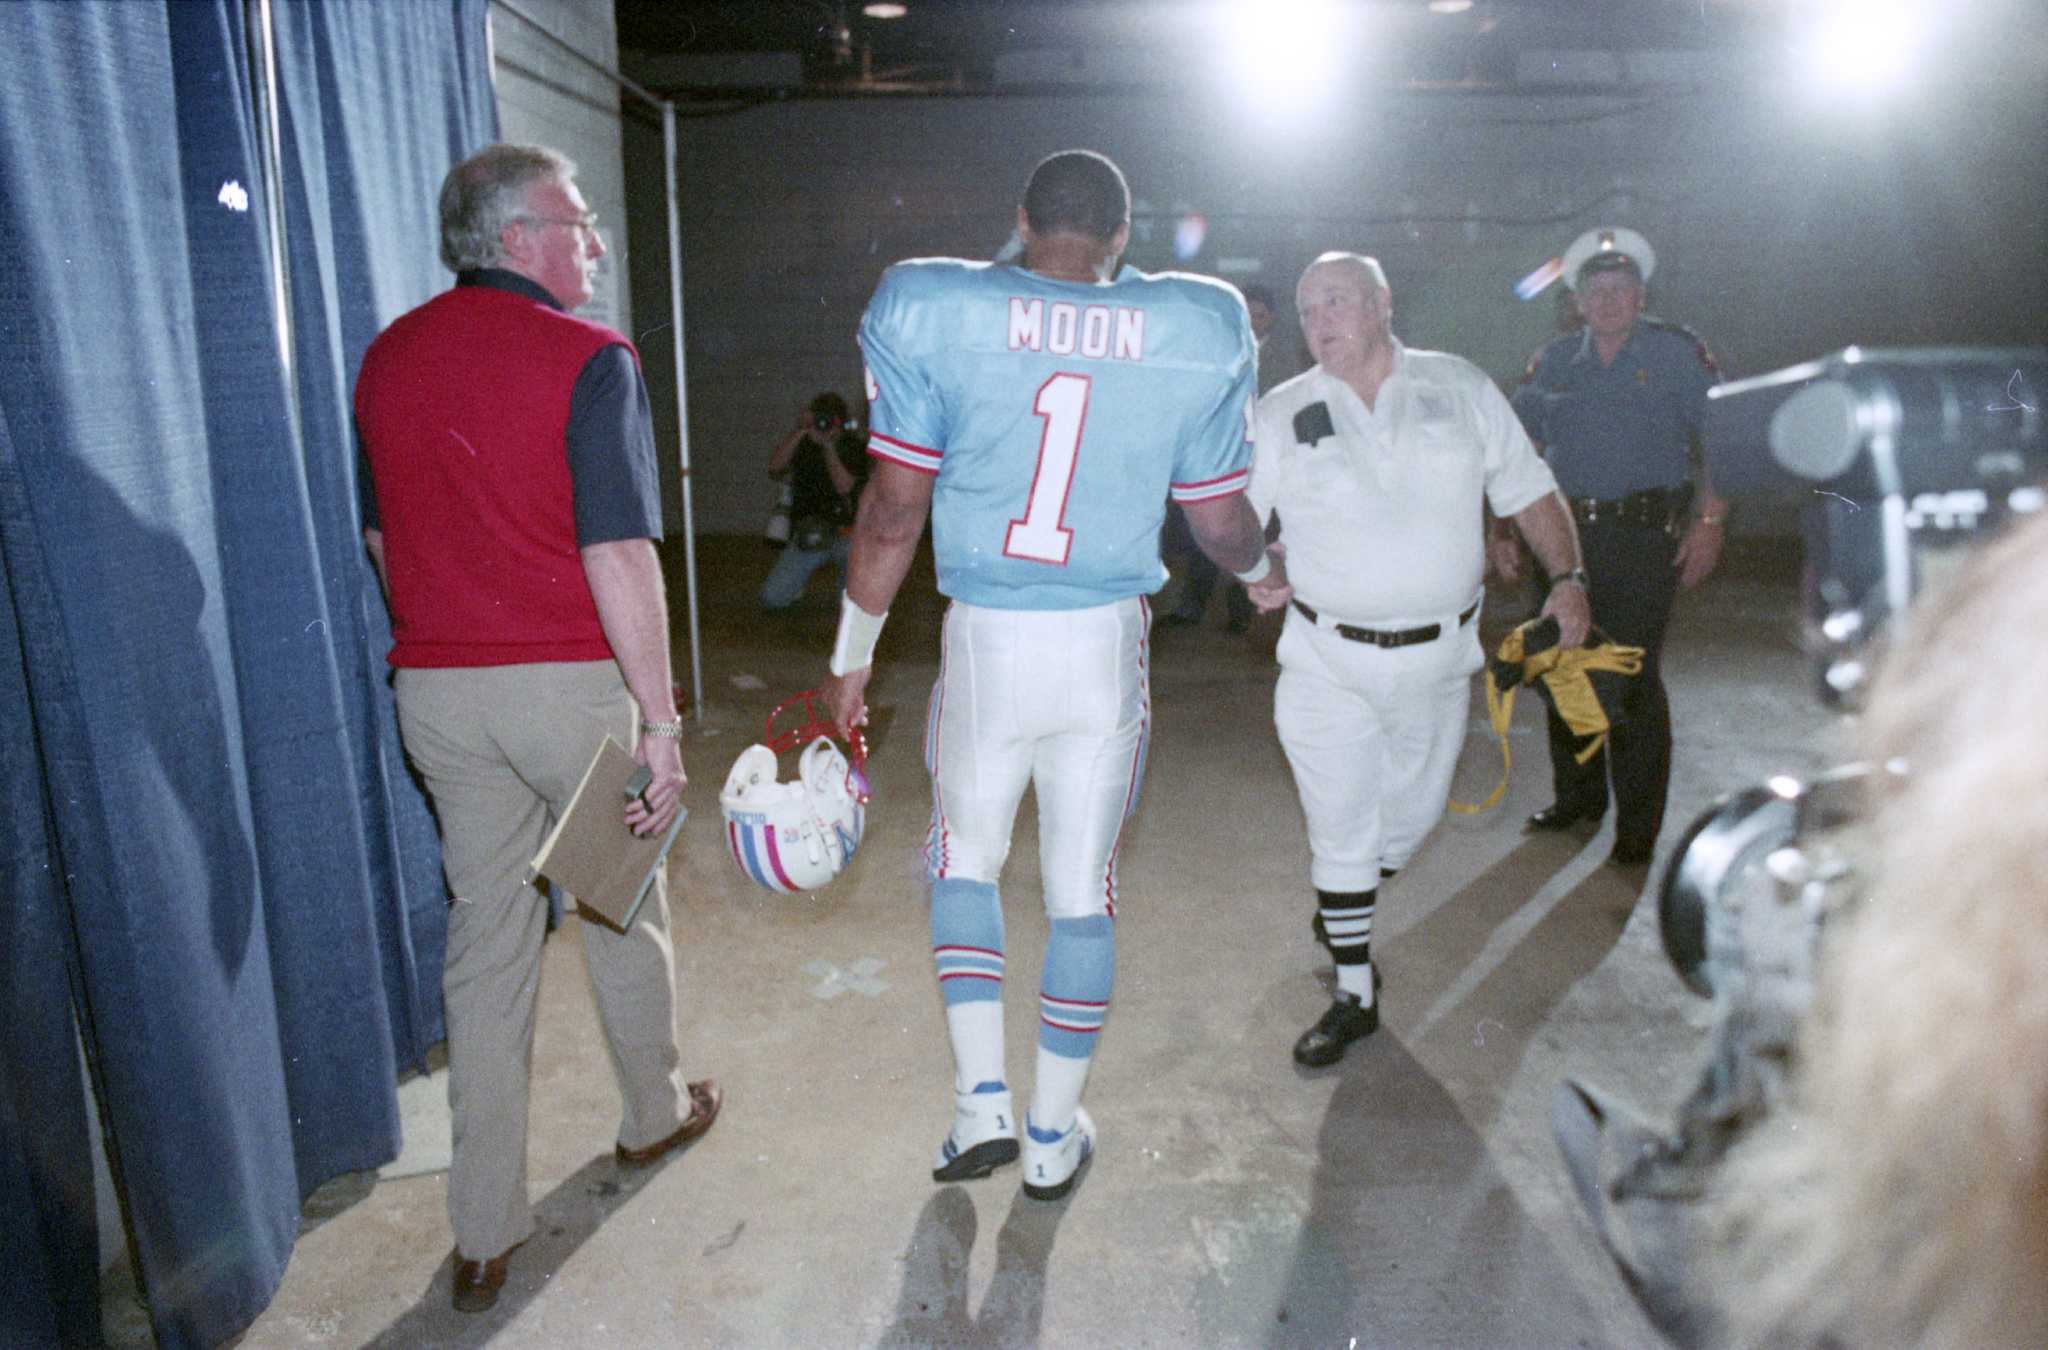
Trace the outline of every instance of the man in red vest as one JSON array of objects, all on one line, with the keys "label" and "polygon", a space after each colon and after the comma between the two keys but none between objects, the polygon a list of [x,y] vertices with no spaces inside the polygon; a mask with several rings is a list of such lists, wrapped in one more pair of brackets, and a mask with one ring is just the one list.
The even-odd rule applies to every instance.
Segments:
[{"label": "man in red vest", "polygon": [[[590,299],[595,268],[605,249],[567,159],[546,148],[496,144],[451,169],[440,194],[441,254],[457,285],[395,321],[367,349],[355,393],[356,421],[370,473],[364,484],[365,540],[389,600],[395,644],[390,654],[403,743],[435,802],[452,898],[444,979],[454,1151],[447,1192],[456,1245],[453,1306],[479,1312],[496,1303],[511,1251],[534,1231],[525,1178],[528,1073],[546,906],[525,873],[606,734],[619,738],[652,775],[645,793],[623,809],[626,823],[639,835],[666,830],[680,809],[682,724],[672,695],[667,607],[657,551],[661,514],[648,400],[635,351],[622,335],[570,313]],[[646,1167],[698,1137],[716,1120],[722,1093],[711,1080],[684,1084],[674,1026],[675,992],[666,885],[659,885],[627,932],[583,921],[587,965],[625,1103],[616,1156],[622,1167]]]}]

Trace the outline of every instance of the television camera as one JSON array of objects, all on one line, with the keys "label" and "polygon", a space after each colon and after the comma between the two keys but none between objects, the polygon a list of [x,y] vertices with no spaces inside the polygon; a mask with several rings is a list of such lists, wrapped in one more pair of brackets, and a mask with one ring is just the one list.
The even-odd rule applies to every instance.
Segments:
[{"label": "television camera", "polygon": [[[1658,919],[1664,950],[1688,988],[1715,1003],[1704,1067],[1667,1128],[1580,1082],[1561,1085],[1552,1120],[1572,1183],[1610,1254],[1653,1321],[1679,1345],[1708,1344],[1721,1324],[1718,1310],[1691,1275],[1708,1238],[1705,1197],[1714,1171],[1733,1145],[1783,1098],[1830,920],[1857,904],[1864,806],[1876,779],[1911,772],[1910,764],[1851,764],[1806,781],[1784,776],[1722,797],[1686,830],[1658,888]],[[2048,349],[1849,350],[1713,390],[1701,438],[1716,489],[1728,496],[1796,496],[1806,551],[1805,599],[1820,698],[1834,708],[1860,707],[1879,642],[1913,622],[1912,602],[2000,524],[2048,508],[2048,431],[2039,396],[2048,386]]]}]

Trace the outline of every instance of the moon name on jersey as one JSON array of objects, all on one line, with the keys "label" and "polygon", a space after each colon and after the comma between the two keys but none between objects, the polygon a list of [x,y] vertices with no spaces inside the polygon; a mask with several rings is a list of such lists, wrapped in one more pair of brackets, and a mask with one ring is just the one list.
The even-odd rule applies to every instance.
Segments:
[{"label": "moon name on jersey", "polygon": [[1144,360],[1145,310],[1132,307],[1074,303],[1013,296],[1009,298],[1007,340],[1010,351],[1050,352],[1062,356],[1077,354],[1087,359]]}]

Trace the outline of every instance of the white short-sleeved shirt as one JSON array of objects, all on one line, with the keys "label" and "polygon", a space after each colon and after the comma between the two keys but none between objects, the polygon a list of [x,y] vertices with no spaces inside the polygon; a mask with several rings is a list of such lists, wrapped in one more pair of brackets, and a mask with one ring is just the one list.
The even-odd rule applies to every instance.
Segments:
[{"label": "white short-sleeved shirt", "polygon": [[1375,628],[1436,621],[1467,608],[1479,591],[1485,564],[1481,498],[1500,517],[1513,516],[1556,487],[1505,397],[1482,370],[1457,355],[1407,348],[1396,342],[1394,364],[1371,411],[1348,385],[1315,367],[1269,392],[1257,405],[1254,467],[1249,497],[1262,522],[1278,510],[1289,578],[1302,602],[1338,620]]}]

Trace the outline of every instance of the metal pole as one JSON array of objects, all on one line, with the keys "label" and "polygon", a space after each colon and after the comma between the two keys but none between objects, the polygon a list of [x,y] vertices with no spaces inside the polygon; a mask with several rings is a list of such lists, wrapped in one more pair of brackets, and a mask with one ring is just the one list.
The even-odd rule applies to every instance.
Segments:
[{"label": "metal pole", "polygon": [[[679,153],[675,106],[568,43],[508,0],[492,0],[493,4],[522,21],[553,46],[616,84],[619,88],[659,108],[662,115],[665,187],[671,287],[671,325],[674,345],[681,498],[684,528],[687,606],[693,705],[701,722],[705,707],[702,667],[685,370],[678,180]],[[496,59],[493,53],[492,69],[495,74]]]},{"label": "metal pole", "polygon": [[687,393],[681,250],[680,245],[677,123],[674,102],[665,100],[660,103],[662,115],[667,223],[670,263],[671,299],[680,487],[684,530],[688,624],[694,709],[699,722],[704,718],[705,705],[700,640]]}]

